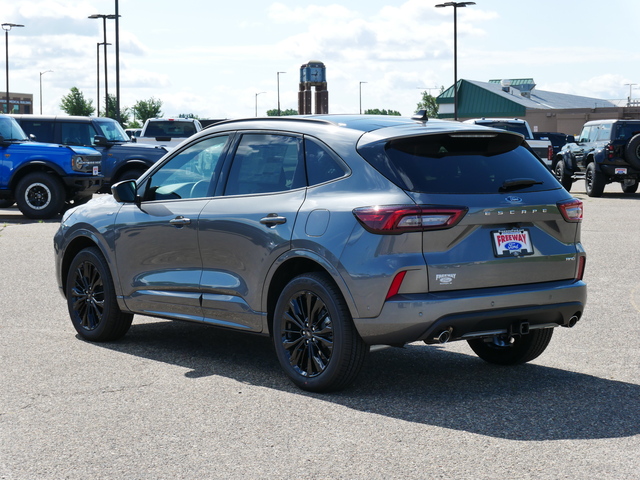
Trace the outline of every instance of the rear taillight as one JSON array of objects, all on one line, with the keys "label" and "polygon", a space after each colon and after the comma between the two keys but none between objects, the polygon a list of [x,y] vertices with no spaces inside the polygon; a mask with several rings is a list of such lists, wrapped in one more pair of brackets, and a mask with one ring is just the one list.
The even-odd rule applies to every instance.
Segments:
[{"label": "rear taillight", "polygon": [[469,210],[465,207],[404,205],[397,205],[395,206],[386,206],[364,207],[354,209],[353,213],[366,230],[372,233],[381,234],[401,234],[407,232],[411,232],[444,229],[455,226]]},{"label": "rear taillight", "polygon": [[549,144],[548,149],[547,159],[551,161],[553,160],[553,153],[554,155],[553,146]]},{"label": "rear taillight", "polygon": [[610,143],[608,143],[605,147],[605,149],[608,159],[613,159],[615,155],[614,148],[614,146]]},{"label": "rear taillight", "polygon": [[567,222],[572,222],[577,223],[582,221],[583,215],[583,202],[575,198],[568,201],[563,202],[559,202],[557,205],[561,214]]}]

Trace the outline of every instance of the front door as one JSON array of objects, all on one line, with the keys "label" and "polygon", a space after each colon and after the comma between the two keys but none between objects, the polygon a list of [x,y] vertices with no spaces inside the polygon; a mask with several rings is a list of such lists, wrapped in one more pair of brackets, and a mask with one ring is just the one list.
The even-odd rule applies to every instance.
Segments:
[{"label": "front door", "polygon": [[202,263],[198,241],[199,215],[210,200],[210,195],[216,183],[228,136],[222,136],[205,138],[170,157],[138,186],[141,203],[124,205],[116,220],[116,263],[125,302],[132,311],[157,316],[202,321],[202,310],[200,304],[200,280],[202,272]]}]

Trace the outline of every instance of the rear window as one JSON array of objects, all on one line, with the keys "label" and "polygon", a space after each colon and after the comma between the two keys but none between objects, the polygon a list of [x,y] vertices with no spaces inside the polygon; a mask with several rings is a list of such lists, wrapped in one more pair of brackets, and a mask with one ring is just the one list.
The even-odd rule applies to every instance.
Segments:
[{"label": "rear window", "polygon": [[153,137],[165,136],[173,138],[186,138],[198,132],[193,122],[168,121],[154,121],[149,123],[145,132],[146,136]]},{"label": "rear window", "polygon": [[614,131],[614,140],[628,140],[639,133],[640,133],[640,124],[636,123],[620,123],[615,126]]},{"label": "rear window", "polygon": [[533,192],[560,188],[558,182],[545,166],[528,150],[522,144],[522,138],[513,135],[501,134],[491,136],[456,134],[440,134],[399,139],[362,148],[360,152],[367,161],[390,180],[405,190],[420,193],[478,194],[501,193],[508,191]]}]

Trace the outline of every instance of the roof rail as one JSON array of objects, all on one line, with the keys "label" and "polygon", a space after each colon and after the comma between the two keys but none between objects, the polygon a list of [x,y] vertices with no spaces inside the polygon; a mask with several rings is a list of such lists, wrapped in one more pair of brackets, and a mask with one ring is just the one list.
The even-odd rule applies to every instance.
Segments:
[{"label": "roof rail", "polygon": [[246,122],[257,121],[262,121],[266,120],[271,121],[300,121],[316,123],[333,125],[337,125],[336,123],[329,120],[309,117],[289,115],[287,116],[279,116],[257,117],[249,117],[234,119],[229,119],[223,120],[219,122],[208,125],[205,129],[210,127],[222,125],[230,123]]}]

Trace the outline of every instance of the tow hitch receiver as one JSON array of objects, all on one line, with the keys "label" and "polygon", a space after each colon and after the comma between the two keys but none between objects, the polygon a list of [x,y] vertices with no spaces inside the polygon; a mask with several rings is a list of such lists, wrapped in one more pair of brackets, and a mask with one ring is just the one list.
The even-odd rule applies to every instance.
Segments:
[{"label": "tow hitch receiver", "polygon": [[510,327],[510,331],[509,334],[512,335],[525,335],[529,334],[530,330],[530,326],[529,322],[524,321],[522,322],[513,323]]}]

